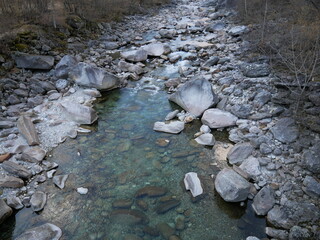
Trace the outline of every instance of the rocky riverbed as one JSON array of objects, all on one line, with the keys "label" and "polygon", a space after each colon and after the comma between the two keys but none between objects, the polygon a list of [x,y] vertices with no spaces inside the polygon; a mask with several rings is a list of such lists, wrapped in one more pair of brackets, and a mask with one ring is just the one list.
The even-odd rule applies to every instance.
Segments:
[{"label": "rocky riverbed", "polygon": [[[185,0],[164,8],[155,16],[133,16],[120,23],[104,24],[104,33],[100,39],[89,41],[84,51],[71,51],[70,55],[36,56],[16,54],[16,67],[30,70],[16,69],[0,81],[2,90],[1,95],[2,111],[0,117],[0,175],[1,196],[0,205],[0,222],[4,221],[15,210],[30,206],[35,213],[50,205],[48,195],[41,185],[50,181],[62,190],[69,178],[67,174],[54,175],[59,165],[50,160],[50,151],[68,138],[76,138],[78,134],[89,133],[91,129],[80,124],[90,125],[99,118],[93,107],[94,101],[101,96],[100,91],[107,91],[125,86],[130,89],[144,89],[155,93],[164,89],[168,92],[168,99],[183,108],[168,114],[153,125],[155,131],[177,134],[200,119],[203,126],[194,132],[196,144],[213,146],[210,162],[222,170],[217,174],[211,172],[212,184],[200,180],[193,174],[186,175],[185,186],[194,194],[202,194],[202,189],[214,188],[225,201],[243,203],[249,199],[253,200],[253,211],[260,216],[265,216],[269,224],[265,232],[271,239],[319,239],[320,154],[318,126],[316,120],[314,129],[297,125],[290,110],[293,95],[282,88],[275,88],[280,79],[271,70],[266,57],[244,58],[239,57],[249,46],[240,37],[250,31],[250,26],[236,26],[232,21],[232,12],[218,6],[215,1],[191,1]],[[60,239],[64,226],[45,224],[26,232],[16,239],[26,239],[29,233],[36,239]],[[316,119],[319,103],[319,89],[316,82],[306,104],[312,119]],[[156,227],[164,239],[179,239],[179,228],[161,224]],[[120,219],[122,215],[130,216],[132,221],[144,222],[147,217],[133,210],[115,210],[110,214]],[[175,208],[181,203],[174,198],[157,207],[158,214]],[[140,189],[135,198],[155,193],[161,196],[166,194],[156,185],[153,189]],[[228,132],[228,142],[220,142],[214,138],[223,130]],[[131,209],[132,201],[118,201],[115,208]],[[168,146],[168,138],[157,140],[159,145]],[[78,185],[78,193],[86,194],[88,189]],[[124,142],[122,150],[130,147]]]}]

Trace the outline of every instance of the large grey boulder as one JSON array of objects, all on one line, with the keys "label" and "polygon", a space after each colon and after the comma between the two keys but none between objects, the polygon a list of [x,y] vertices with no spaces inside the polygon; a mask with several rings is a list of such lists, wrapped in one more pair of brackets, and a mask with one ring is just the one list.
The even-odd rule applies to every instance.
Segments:
[{"label": "large grey boulder", "polygon": [[67,55],[63,57],[56,66],[55,68],[55,72],[54,73],[57,78],[67,79],[69,75],[69,74],[78,63],[76,57],[69,55]]},{"label": "large grey boulder", "polygon": [[155,122],[154,125],[153,130],[161,132],[171,133],[176,134],[180,133],[184,128],[184,122],[178,121],[171,121],[169,122]]},{"label": "large grey boulder", "polygon": [[299,135],[299,131],[296,125],[294,120],[290,118],[281,118],[283,119],[279,119],[276,123],[270,130],[274,136],[274,138],[284,143],[291,143],[295,141],[298,137]]},{"label": "large grey boulder", "polygon": [[19,131],[24,137],[29,145],[39,145],[40,143],[37,132],[33,123],[30,117],[24,115],[20,117],[17,122],[17,126],[19,130]]},{"label": "large grey boulder", "polygon": [[146,45],[141,48],[146,51],[148,56],[152,56],[157,57],[162,56],[165,51],[164,45],[161,43],[153,43]]},{"label": "large grey boulder", "polygon": [[215,140],[214,136],[210,133],[206,133],[204,134],[203,134],[196,138],[195,139],[196,142],[201,145],[214,146],[215,144]]},{"label": "large grey boulder", "polygon": [[234,164],[239,165],[246,159],[251,155],[254,149],[252,145],[249,143],[237,143],[231,148],[227,155],[227,159],[228,159],[230,164]]},{"label": "large grey boulder", "polygon": [[243,161],[239,167],[251,178],[255,180],[261,175],[260,164],[258,159],[252,156],[250,156]]},{"label": "large grey boulder", "polygon": [[203,191],[200,180],[197,174],[198,173],[192,172],[188,172],[190,173],[185,174],[184,182],[186,190],[190,190],[193,197],[196,197],[202,194],[203,192]]},{"label": "large grey boulder", "polygon": [[62,234],[62,232],[60,228],[52,224],[48,223],[47,223],[45,224],[44,224],[34,228],[28,230],[15,239],[16,240],[58,240],[61,238]]},{"label": "large grey boulder", "polygon": [[270,209],[274,206],[275,202],[274,194],[274,190],[269,186],[266,186],[262,188],[255,197],[254,197],[252,206],[256,214],[259,215],[263,216],[267,214]]},{"label": "large grey boulder", "polygon": [[5,176],[0,178],[0,187],[15,188],[20,188],[24,186],[24,181],[21,179],[16,177],[10,176]]},{"label": "large grey boulder", "polygon": [[24,179],[28,179],[32,176],[32,172],[21,165],[18,164],[14,162],[8,161],[4,161],[6,162],[2,163],[2,168],[9,173],[15,175]]},{"label": "large grey boulder", "polygon": [[303,188],[303,189],[308,195],[312,197],[319,198],[320,196],[320,183],[314,178],[310,176],[306,176],[303,182],[304,187]]},{"label": "large grey boulder", "polygon": [[39,162],[43,160],[46,154],[46,151],[38,146],[34,147],[25,149],[22,153],[22,160],[28,161],[31,162],[35,162],[35,163]]},{"label": "large grey boulder", "polygon": [[14,57],[17,67],[20,68],[31,69],[48,70],[52,68],[54,64],[54,57],[50,56],[32,55],[21,53],[17,53]]},{"label": "large grey boulder", "polygon": [[69,75],[71,79],[77,83],[79,85],[86,87],[95,88],[101,90],[111,90],[119,87],[121,83],[120,79],[116,76],[106,71],[101,68],[81,62],[77,65]]},{"label": "large grey boulder", "polygon": [[121,57],[122,57],[127,60],[133,62],[137,62],[146,61],[148,57],[148,52],[146,50],[140,49],[138,50],[134,50],[123,52],[121,52]]},{"label": "large grey boulder", "polygon": [[226,168],[221,171],[218,174],[215,180],[215,188],[219,194],[225,201],[230,202],[238,202],[246,200],[250,191],[251,185],[250,183],[232,169],[231,169]]},{"label": "large grey boulder", "polygon": [[47,199],[47,197],[45,193],[40,191],[36,191],[32,196],[30,200],[31,207],[34,212],[36,212],[41,211],[44,207],[46,203]]},{"label": "large grey boulder", "polygon": [[212,108],[205,111],[201,119],[202,123],[210,127],[211,128],[222,128],[226,127],[233,126],[235,125],[238,118],[229,112],[221,110],[216,108]]},{"label": "large grey boulder", "polygon": [[243,64],[241,67],[242,71],[244,76],[252,78],[264,77],[269,75],[271,71],[270,72],[270,67],[266,64],[256,64],[252,63],[250,64]]},{"label": "large grey boulder", "polygon": [[169,96],[169,100],[174,102],[180,106],[185,110],[190,113],[196,116],[200,116],[205,110],[214,105],[218,103],[218,97],[213,91],[211,83],[208,80],[202,79],[200,80],[196,80],[190,81],[186,83],[181,87],[176,92]]},{"label": "large grey boulder", "polygon": [[97,120],[98,118],[98,116],[96,112],[93,108],[79,104],[80,103],[67,102],[63,102],[65,103],[61,103],[62,108],[66,114],[68,118],[80,124],[91,124]]},{"label": "large grey boulder", "polygon": [[12,212],[13,212],[11,208],[7,205],[3,199],[0,199],[0,224],[6,219],[10,216],[11,216]]}]

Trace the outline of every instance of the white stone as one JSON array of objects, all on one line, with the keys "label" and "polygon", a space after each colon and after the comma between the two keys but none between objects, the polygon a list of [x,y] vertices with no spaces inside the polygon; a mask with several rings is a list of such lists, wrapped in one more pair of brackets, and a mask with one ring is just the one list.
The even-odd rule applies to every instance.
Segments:
[{"label": "white stone", "polygon": [[184,128],[184,122],[178,121],[170,121],[169,123],[163,122],[156,122],[155,121],[153,130],[163,132],[177,134],[181,132]]},{"label": "white stone", "polygon": [[79,187],[78,189],[77,187],[77,192],[82,195],[84,195],[88,193],[88,189],[83,187]]},{"label": "white stone", "polygon": [[198,144],[210,146],[214,146],[215,142],[215,140],[214,136],[210,133],[206,133],[204,134],[203,134],[196,138],[195,140]]},{"label": "white stone", "polygon": [[185,174],[184,182],[186,190],[190,190],[192,194],[193,197],[196,197],[202,194],[203,192],[203,191],[200,180],[198,177],[197,173],[193,172],[188,172],[190,173]]},{"label": "white stone", "polygon": [[229,112],[221,110],[216,108],[212,108],[205,111],[203,115],[201,120],[203,124],[207,125],[211,128],[222,128],[231,126],[235,125],[238,118]]}]

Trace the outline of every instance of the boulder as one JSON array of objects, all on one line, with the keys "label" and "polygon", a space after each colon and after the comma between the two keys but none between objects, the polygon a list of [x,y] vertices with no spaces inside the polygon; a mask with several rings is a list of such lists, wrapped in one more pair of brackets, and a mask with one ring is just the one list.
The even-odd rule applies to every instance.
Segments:
[{"label": "boulder", "polygon": [[104,46],[106,50],[114,50],[118,48],[119,48],[119,44],[116,42],[105,41],[104,43],[103,41]]},{"label": "boulder", "polygon": [[176,134],[180,133],[184,128],[185,123],[180,121],[171,121],[169,122],[155,122],[154,125],[153,130],[161,132],[171,133]]},{"label": "boulder", "polygon": [[148,57],[148,54],[146,50],[140,49],[138,50],[134,50],[123,52],[121,52],[121,57],[122,57],[127,60],[133,62],[139,62],[146,61]]},{"label": "boulder", "polygon": [[289,236],[289,240],[307,240],[311,239],[312,236],[309,230],[305,228],[303,228],[299,226],[294,226],[290,229]]},{"label": "boulder", "polygon": [[260,176],[261,175],[260,164],[258,159],[254,157],[250,156],[243,161],[239,167],[246,173],[247,173],[249,177],[255,180],[257,180],[258,176]]},{"label": "boulder", "polygon": [[206,133],[199,136],[200,137],[195,138],[195,140],[198,144],[210,146],[214,146],[215,142],[215,140],[214,136],[210,133]]},{"label": "boulder", "polygon": [[241,70],[242,70],[244,76],[251,78],[265,77],[269,75],[271,71],[269,66],[266,64],[259,64],[251,63],[249,64],[244,64],[241,66]]},{"label": "boulder", "polygon": [[204,124],[200,127],[200,132],[205,133],[210,133],[211,131],[210,127]]},{"label": "boulder", "polygon": [[172,29],[161,29],[159,32],[160,36],[163,38],[167,38],[171,39],[175,37],[174,36],[177,34],[176,30]]},{"label": "boulder", "polygon": [[174,102],[180,106],[185,110],[190,113],[196,116],[200,116],[205,110],[214,105],[218,103],[218,97],[213,91],[211,83],[208,80],[203,79],[199,80],[195,80],[187,82],[181,87],[176,92],[169,96],[169,100]]},{"label": "boulder", "polygon": [[284,143],[291,143],[295,141],[298,137],[299,135],[299,131],[296,125],[294,120],[290,118],[281,118],[283,119],[279,119],[273,127],[271,127],[270,131],[271,131],[275,139],[276,139]]},{"label": "boulder", "polygon": [[318,181],[314,178],[310,176],[306,176],[303,182],[304,187],[303,188],[303,189],[308,195],[312,197],[319,198],[320,196],[320,185],[319,181]]},{"label": "boulder", "polygon": [[0,178],[0,187],[13,188],[20,188],[24,186],[24,181],[21,179],[16,177],[10,176],[5,176]]},{"label": "boulder", "polygon": [[171,112],[166,115],[165,120],[166,121],[172,120],[173,119],[177,116],[180,111],[179,110],[175,110]]},{"label": "boulder", "polygon": [[270,186],[266,186],[262,188],[255,197],[254,197],[252,206],[256,214],[262,216],[266,215],[268,212],[274,205],[275,204],[274,191]]},{"label": "boulder", "polygon": [[46,203],[47,199],[47,197],[45,193],[40,191],[36,191],[32,196],[30,200],[31,207],[34,212],[36,212],[41,211],[44,207]]},{"label": "boulder", "polygon": [[22,209],[24,206],[19,198],[15,196],[11,196],[7,197],[7,202],[8,206],[9,206],[17,210]]},{"label": "boulder", "polygon": [[61,189],[63,189],[65,187],[65,183],[69,175],[56,175],[58,176],[54,176],[53,179],[54,184]]},{"label": "boulder", "polygon": [[33,145],[39,145],[40,143],[37,132],[33,123],[30,117],[28,117],[23,115],[21,116],[20,116],[17,122],[17,126],[19,130],[19,131],[24,137],[27,141],[28,144],[32,146]]},{"label": "boulder", "polygon": [[151,56],[158,57],[164,54],[165,50],[164,45],[161,43],[153,43],[146,45],[141,48],[146,51],[148,56]]},{"label": "boulder", "polygon": [[215,56],[211,57],[205,62],[203,66],[206,67],[210,67],[216,65],[219,61],[219,57]]},{"label": "boulder", "polygon": [[320,172],[320,160],[319,162],[320,156],[320,144],[315,144],[313,147],[308,150],[304,151],[303,156],[303,165],[310,171],[316,174],[319,174]]},{"label": "boulder", "polygon": [[106,71],[101,68],[81,62],[74,68],[72,72],[70,72],[70,78],[74,81],[79,85],[86,87],[95,88],[101,90],[111,90],[119,87],[121,83],[120,79],[116,76]]},{"label": "boulder", "polygon": [[243,34],[248,32],[250,30],[245,26],[234,26],[236,27],[232,27],[228,32],[230,35],[236,37]]},{"label": "boulder", "polygon": [[231,107],[231,110],[232,114],[233,114],[238,117],[243,119],[247,119],[250,115],[253,108],[251,104],[236,104]]},{"label": "boulder", "polygon": [[29,179],[32,175],[31,171],[30,171],[21,165],[18,164],[10,161],[4,161],[6,162],[2,163],[2,168],[9,173],[15,175],[24,179]]},{"label": "boulder", "polygon": [[215,182],[215,188],[216,190],[223,199],[228,202],[238,202],[246,200],[250,191],[251,185],[251,184],[233,170],[231,169],[226,168],[221,171],[220,171],[216,177]]},{"label": "boulder", "polygon": [[61,238],[62,234],[62,232],[60,228],[50,223],[47,223],[31,229],[30,229],[23,233],[14,240],[58,240]]},{"label": "boulder", "polygon": [[128,72],[130,72],[135,73],[139,75],[143,73],[144,71],[142,67],[136,64],[129,63],[124,61],[119,61],[118,66],[119,67],[121,71]]},{"label": "boulder", "polygon": [[14,56],[14,57],[16,64],[18,68],[31,69],[48,70],[52,68],[54,64],[54,57],[50,56],[32,55],[21,53],[19,53]]},{"label": "boulder", "polygon": [[286,240],[288,239],[288,235],[289,235],[288,231],[284,230],[277,229],[269,227],[266,227],[266,233],[268,236],[273,238],[274,239],[282,240]]},{"label": "boulder", "polygon": [[7,205],[3,199],[0,199],[0,224],[6,219],[11,216],[11,215],[13,212],[11,208]]},{"label": "boulder", "polygon": [[96,112],[93,108],[79,104],[80,103],[67,102],[63,102],[65,103],[61,103],[61,105],[68,118],[80,124],[91,124],[97,120],[98,118],[98,116]]},{"label": "boulder", "polygon": [[22,152],[22,160],[29,161],[29,162],[33,162],[37,163],[43,160],[46,154],[46,151],[41,148],[37,146],[36,147],[28,148]]},{"label": "boulder", "polygon": [[198,173],[192,172],[188,172],[190,173],[185,174],[184,182],[186,190],[190,190],[193,197],[196,197],[202,194],[203,192],[203,191],[200,180],[197,174]]},{"label": "boulder", "polygon": [[252,145],[249,143],[237,143],[231,148],[227,155],[227,159],[228,159],[230,164],[234,164],[239,165],[246,159],[251,155],[254,149]]},{"label": "boulder", "polygon": [[205,111],[201,119],[202,123],[209,126],[211,128],[222,128],[226,127],[233,126],[235,125],[238,118],[232,114],[226,111],[225,111],[215,108],[211,109],[209,109]]},{"label": "boulder", "polygon": [[63,57],[56,66],[55,68],[55,72],[54,73],[57,78],[66,79],[68,78],[69,74],[78,63],[76,57],[69,55],[67,55]]}]

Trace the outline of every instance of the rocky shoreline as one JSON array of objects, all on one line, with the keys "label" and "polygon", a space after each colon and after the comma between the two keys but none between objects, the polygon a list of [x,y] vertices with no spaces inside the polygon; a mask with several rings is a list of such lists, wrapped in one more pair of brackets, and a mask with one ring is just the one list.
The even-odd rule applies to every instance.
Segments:
[{"label": "rocky shoreline", "polygon": [[[2,90],[1,97],[2,110],[0,116],[0,177],[1,196],[0,205],[0,223],[13,213],[11,208],[18,210],[24,207],[31,207],[36,212],[44,208],[47,200],[45,192],[37,191],[37,186],[51,177],[56,186],[63,188],[67,175],[53,176],[58,165],[50,161],[50,150],[65,141],[67,137],[74,138],[80,133],[90,133],[80,124],[91,124],[98,118],[93,108],[94,101],[101,96],[100,92],[124,86],[131,87],[150,69],[167,68],[168,76],[159,76],[170,94],[169,99],[182,107],[186,112],[176,111],[168,115],[164,122],[155,123],[154,130],[175,133],[182,132],[185,124],[191,124],[194,119],[201,117],[202,126],[194,138],[199,144],[211,146],[216,153],[214,162],[223,169],[217,176],[213,176],[216,190],[226,202],[242,202],[253,198],[253,208],[257,215],[265,216],[270,226],[266,228],[267,236],[276,239],[319,239],[320,156],[319,133],[301,127],[295,123],[290,110],[290,94],[287,90],[274,87],[279,80],[271,70],[266,57],[248,61],[239,57],[247,47],[241,36],[251,30],[246,26],[235,26],[230,18],[233,13],[217,5],[217,1],[178,1],[176,6],[162,9],[157,16],[133,16],[120,23],[105,25],[104,33],[99,40],[89,41],[87,50],[70,55],[43,56],[17,55],[15,59],[17,67],[34,70],[17,70],[0,80]],[[48,224],[39,229],[33,230],[34,234],[53,234],[54,239],[59,239],[62,233],[56,226]],[[319,89],[315,83],[314,90],[306,103],[309,109],[317,109],[320,105]],[[233,145],[215,142],[214,133],[226,128]],[[198,187],[191,192],[200,192],[198,179],[190,176],[186,183]],[[38,239],[44,236],[33,235]],[[79,189],[82,194],[86,189]],[[54,66],[55,60],[60,62]]]}]

